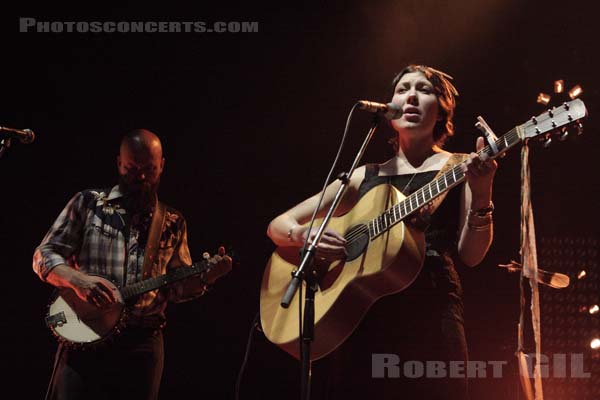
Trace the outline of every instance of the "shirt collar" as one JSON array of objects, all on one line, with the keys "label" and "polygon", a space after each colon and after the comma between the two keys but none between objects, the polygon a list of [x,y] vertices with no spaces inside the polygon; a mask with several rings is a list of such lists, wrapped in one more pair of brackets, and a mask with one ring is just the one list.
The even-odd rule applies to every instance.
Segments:
[{"label": "shirt collar", "polygon": [[[120,190],[119,186],[117,183],[110,191],[106,199],[108,201],[116,199],[122,198],[124,195]],[[156,195],[155,198],[155,204],[158,203],[158,199]]]},{"label": "shirt collar", "polygon": [[110,191],[108,195],[107,200],[111,200],[123,197],[123,194],[120,192],[119,185],[115,185]]}]

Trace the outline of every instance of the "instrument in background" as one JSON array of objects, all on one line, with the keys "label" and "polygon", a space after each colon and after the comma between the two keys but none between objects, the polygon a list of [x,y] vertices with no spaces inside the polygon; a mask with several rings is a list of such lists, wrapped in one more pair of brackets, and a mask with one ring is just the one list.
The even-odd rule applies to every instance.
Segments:
[{"label": "instrument in background", "polygon": [[[551,272],[543,270],[538,267],[537,279],[539,283],[556,289],[560,289],[568,287],[570,283],[570,278],[566,275],[561,273],[555,272]],[[506,268],[510,272],[520,272],[522,269],[522,265],[512,259],[509,264],[499,264],[498,267],[502,268]]]},{"label": "instrument in background", "polygon": [[[367,192],[351,210],[342,216],[331,219],[329,227],[343,234],[347,241],[346,250],[348,254],[346,260],[326,263],[315,260],[315,270],[319,287],[315,295],[315,335],[311,351],[311,360],[320,359],[334,350],[352,333],[373,303],[381,297],[402,291],[414,281],[421,270],[425,255],[424,234],[404,223],[405,219],[430,202],[465,180],[462,162],[407,197],[391,185],[379,185]],[[288,309],[281,308],[280,302],[290,281],[291,274],[301,261],[297,247],[278,247],[271,257],[263,275],[260,298],[261,323],[264,333],[270,341],[299,359],[299,327],[298,302],[303,302],[305,298],[295,295]],[[548,140],[551,134],[576,123],[581,130],[580,119],[588,115],[585,105],[579,98],[554,108],[514,128],[479,152],[480,156],[496,158],[518,143],[534,138]]]},{"label": "instrument in background", "polygon": [[[64,288],[57,290],[48,307],[48,311],[45,321],[47,325],[59,340],[70,345],[83,347],[99,343],[119,333],[125,324],[127,317],[127,305],[128,301],[140,295],[163,287],[170,284],[208,271],[216,265],[214,257],[210,259],[205,259],[188,267],[178,267],[163,275],[151,278],[120,288],[107,279],[101,278],[104,285],[112,290],[115,297],[118,301],[105,307],[98,307],[79,298],[72,289]],[[218,279],[229,271],[217,275]]]}]

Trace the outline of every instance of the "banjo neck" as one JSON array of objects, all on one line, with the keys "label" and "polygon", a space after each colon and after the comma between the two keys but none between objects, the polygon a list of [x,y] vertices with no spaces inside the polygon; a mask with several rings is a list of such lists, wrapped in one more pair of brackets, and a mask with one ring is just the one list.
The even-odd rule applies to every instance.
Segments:
[{"label": "banjo neck", "polygon": [[211,266],[208,261],[204,260],[203,261],[197,262],[188,267],[179,267],[174,269],[167,274],[147,279],[124,287],[120,289],[123,300],[128,300],[140,295],[160,288],[170,284],[207,271]]}]

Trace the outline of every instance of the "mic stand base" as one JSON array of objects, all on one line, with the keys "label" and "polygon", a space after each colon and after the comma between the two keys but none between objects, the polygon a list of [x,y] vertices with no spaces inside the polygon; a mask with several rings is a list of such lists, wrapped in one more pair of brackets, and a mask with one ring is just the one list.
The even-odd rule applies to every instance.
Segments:
[{"label": "mic stand base", "polygon": [[314,338],[314,324],[315,320],[314,315],[314,299],[317,288],[316,277],[313,273],[308,273],[309,277],[306,280],[307,283],[306,288],[305,303],[303,320],[302,333],[300,340],[301,352],[301,400],[310,400],[311,376],[312,376],[311,345]]}]

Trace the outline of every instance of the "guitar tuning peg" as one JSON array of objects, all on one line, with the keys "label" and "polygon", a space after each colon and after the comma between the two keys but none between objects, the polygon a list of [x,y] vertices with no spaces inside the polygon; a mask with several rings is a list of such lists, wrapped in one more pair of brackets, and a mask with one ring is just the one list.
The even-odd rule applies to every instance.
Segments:
[{"label": "guitar tuning peg", "polygon": [[583,132],[583,126],[581,122],[579,122],[576,126],[576,132],[578,136],[582,134]]},{"label": "guitar tuning peg", "polygon": [[549,148],[550,144],[552,143],[552,139],[549,137],[544,141],[543,146],[545,148]]},{"label": "guitar tuning peg", "polygon": [[562,141],[566,140],[569,134],[569,131],[565,128],[563,128],[559,137],[559,140]]}]

